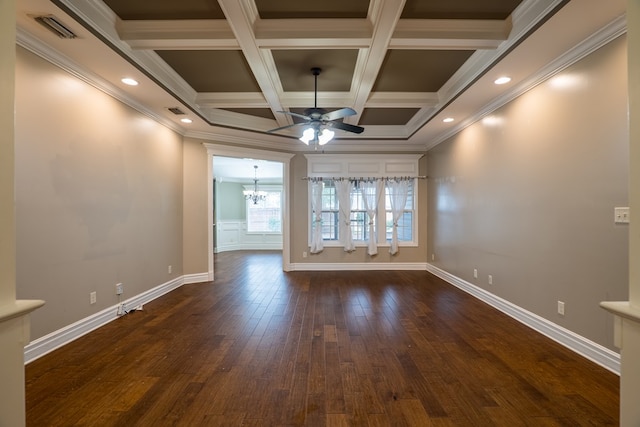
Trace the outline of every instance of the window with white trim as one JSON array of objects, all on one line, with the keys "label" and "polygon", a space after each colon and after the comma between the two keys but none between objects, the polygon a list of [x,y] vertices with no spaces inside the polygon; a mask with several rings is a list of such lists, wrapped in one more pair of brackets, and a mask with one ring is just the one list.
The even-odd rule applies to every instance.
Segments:
[{"label": "window with white trim", "polygon": [[[339,241],[341,230],[339,218],[339,203],[334,182],[330,179],[323,179],[324,188],[322,194],[322,212],[321,217],[322,237],[325,242]],[[351,194],[351,209],[350,216],[352,237],[356,245],[362,246],[362,243],[369,240],[369,217],[365,208],[362,194],[358,180]],[[375,217],[374,228],[374,236],[377,244],[385,244],[392,240],[393,220],[388,187],[384,184],[381,190],[385,193],[380,195]],[[413,243],[415,239],[415,195],[416,180],[409,187],[409,191],[403,214],[398,222],[398,242],[403,243]],[[316,223],[313,219],[314,214],[311,210],[309,223],[311,233]]]},{"label": "window with white trim", "polygon": [[[405,205],[404,210],[397,224],[398,232],[398,242],[414,241],[414,229],[415,207],[414,203],[415,179],[413,185],[409,186],[407,201]],[[393,226],[393,216],[391,210],[391,205],[390,201],[389,188],[385,186],[385,230],[386,235],[385,238],[386,241],[391,241]]]},{"label": "window with white trim", "polygon": [[[305,154],[307,161],[307,178],[309,182],[309,213],[308,230],[310,247],[313,253],[321,252],[324,246],[333,247],[343,246],[348,253],[347,237],[340,234],[351,229],[351,239],[356,246],[367,247],[367,253],[374,256],[377,252],[377,246],[388,246],[392,254],[396,254],[398,246],[418,246],[418,195],[419,159],[424,155],[418,154],[323,154]],[[349,200],[350,208],[348,224],[341,213],[336,181],[349,179],[355,184],[351,190]],[[394,190],[388,190],[386,183],[393,181]],[[321,206],[318,211],[314,212],[315,205]],[[392,237],[395,233],[397,237],[397,245]],[[320,226],[320,232],[315,228]]]},{"label": "window with white trim", "polygon": [[[278,234],[282,233],[282,191],[280,187],[279,189],[266,189],[266,199],[254,203],[250,200],[246,200],[247,218],[247,233],[269,233]],[[260,189],[264,191],[265,187]]]}]

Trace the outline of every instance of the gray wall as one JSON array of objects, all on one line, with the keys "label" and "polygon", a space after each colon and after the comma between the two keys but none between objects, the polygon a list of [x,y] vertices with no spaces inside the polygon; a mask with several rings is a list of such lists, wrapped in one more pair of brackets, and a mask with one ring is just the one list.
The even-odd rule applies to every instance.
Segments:
[{"label": "gray wall", "polygon": [[185,275],[206,273],[208,269],[208,224],[214,220],[208,217],[208,169],[206,149],[201,141],[184,138],[183,144],[183,269]]},{"label": "gray wall", "polygon": [[[16,75],[16,131],[17,293],[20,299],[46,299],[46,305],[32,315],[32,339],[38,338],[118,303],[114,284],[124,283],[124,298],[129,298],[182,275],[182,201],[182,138],[174,132],[22,48],[18,48]],[[97,304],[90,305],[89,294],[97,291]]]},{"label": "gray wall", "polygon": [[243,195],[244,187],[245,184],[234,182],[226,182],[216,182],[216,213],[217,219],[222,221],[227,220],[246,220],[246,202]]},{"label": "gray wall", "polygon": [[[474,124],[428,153],[429,185],[429,256],[435,255],[434,265],[591,340],[613,349],[612,318],[597,305],[604,300],[626,300],[628,291],[628,226],[614,224],[614,207],[628,204],[628,156],[626,50],[625,38],[621,37],[505,106],[483,121]],[[557,314],[557,300],[565,302],[566,315]],[[488,275],[493,275],[493,285],[488,285]],[[478,279],[473,278],[474,268],[478,270]]]}]

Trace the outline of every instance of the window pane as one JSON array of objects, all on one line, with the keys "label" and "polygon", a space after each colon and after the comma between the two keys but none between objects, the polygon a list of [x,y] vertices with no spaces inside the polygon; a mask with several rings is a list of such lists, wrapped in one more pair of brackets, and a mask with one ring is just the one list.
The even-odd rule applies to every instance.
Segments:
[{"label": "window pane", "polygon": [[[325,180],[322,195],[321,217],[322,221],[321,226],[322,230],[321,233],[323,240],[338,240],[338,222],[339,218],[338,211],[338,203],[336,190],[332,180]],[[314,219],[314,213],[311,211],[311,232],[313,233],[315,226],[317,225]]]},{"label": "window pane", "polygon": [[350,220],[351,226],[352,236],[353,240],[367,240],[369,232],[368,221],[368,214],[364,211],[352,211]]},{"label": "window pane", "polygon": [[[413,211],[405,211],[402,215],[398,221],[398,241],[412,241],[412,237]],[[393,216],[391,212],[386,212],[386,237],[387,241],[391,241],[392,236],[393,224]]]},{"label": "window pane", "polygon": [[[404,209],[407,210],[414,210],[414,188],[415,184],[409,186],[407,200]],[[389,192],[389,188],[385,186],[385,210],[390,211],[391,209],[391,205]]]},{"label": "window pane", "polygon": [[368,223],[368,216],[364,207],[364,201],[361,190],[356,183],[350,195],[351,203],[351,208],[350,219],[352,239],[362,241],[367,239],[369,234]]},{"label": "window pane", "polygon": [[281,214],[281,192],[268,192],[266,199],[255,204],[249,201],[247,204],[247,232],[252,233],[264,232],[265,233],[282,233]]},{"label": "window pane", "polygon": [[322,211],[322,238],[325,240],[338,240],[338,211]]},{"label": "window pane", "polygon": [[335,186],[334,187],[333,181],[324,181],[324,186],[322,196],[322,211],[329,210],[338,210],[338,203]]},{"label": "window pane", "polygon": [[[409,186],[407,201],[405,205],[405,211],[400,218],[398,222],[398,241],[413,241],[413,221],[414,199],[414,195],[415,181],[414,184]],[[393,226],[393,217],[391,211],[391,207],[389,190],[385,185],[385,206],[386,212],[386,240],[391,242]]]}]

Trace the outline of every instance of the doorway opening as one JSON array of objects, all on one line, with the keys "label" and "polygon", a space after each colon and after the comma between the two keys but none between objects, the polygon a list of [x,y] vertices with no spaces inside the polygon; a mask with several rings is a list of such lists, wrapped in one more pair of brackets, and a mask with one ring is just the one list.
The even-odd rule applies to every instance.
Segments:
[{"label": "doorway opening", "polygon": [[213,156],[214,183],[213,230],[214,253],[238,250],[282,250],[283,242],[282,226],[283,208],[283,163],[268,160]]},{"label": "doorway opening", "polygon": [[[209,280],[214,280],[214,254],[219,251],[242,250],[281,250],[283,271],[290,271],[290,234],[289,171],[292,154],[204,143],[208,153],[208,215],[209,220],[208,238]],[[245,198],[244,191],[254,191],[257,178],[258,190],[270,194],[270,204],[254,206],[252,201]]]}]

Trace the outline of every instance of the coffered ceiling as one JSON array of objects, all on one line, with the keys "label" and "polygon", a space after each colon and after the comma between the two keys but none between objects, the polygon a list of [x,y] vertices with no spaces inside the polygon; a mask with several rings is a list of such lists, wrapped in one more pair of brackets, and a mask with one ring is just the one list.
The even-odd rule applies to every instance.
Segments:
[{"label": "coffered ceiling", "polygon": [[[36,37],[84,69],[107,80],[126,73],[115,69],[118,62],[125,63],[132,75],[150,86],[127,95],[140,107],[165,120],[177,123],[179,118],[188,117],[195,122],[189,127],[180,124],[183,133],[208,138],[234,138],[280,149],[297,149],[302,128],[295,126],[272,134],[269,130],[295,123],[296,118],[281,111],[300,113],[314,105],[314,78],[309,69],[319,67],[317,104],[327,110],[350,107],[358,112],[343,122],[364,127],[365,131],[358,135],[338,130],[336,139],[352,149],[393,144],[404,149],[423,150],[502,95],[487,83],[504,72],[522,80],[549,63],[549,56],[561,53],[624,11],[619,1],[559,0],[331,0],[316,1],[280,0],[18,0],[18,24],[23,38]],[[586,18],[575,24],[575,35],[557,40],[558,46],[544,46],[547,56],[530,48],[528,56],[517,49],[553,19],[563,19],[569,7],[582,8]],[[77,40],[55,41],[30,19],[39,13],[51,13],[79,36]],[[444,126],[441,119],[473,96],[465,111],[455,117],[455,124]],[[502,64],[517,52],[532,63],[504,70]]]}]

